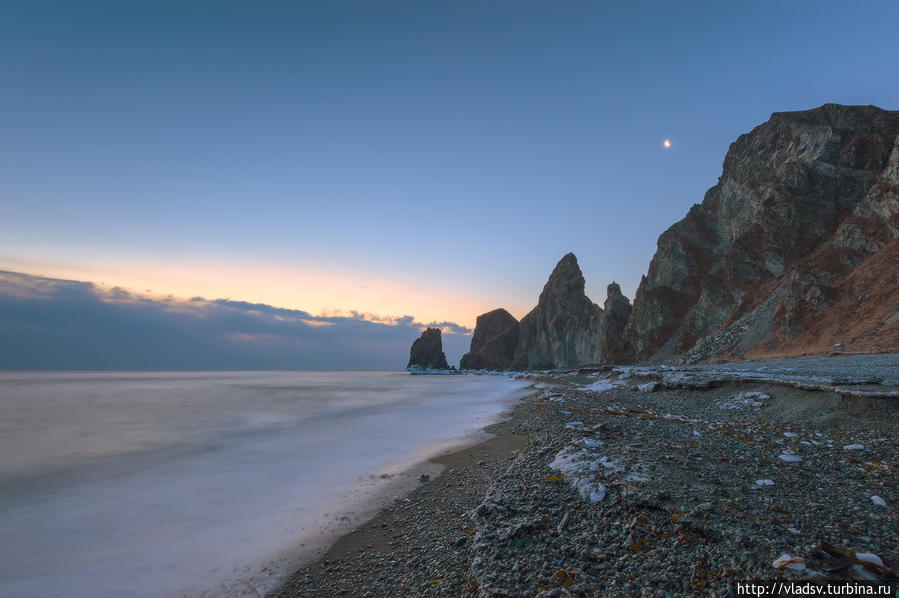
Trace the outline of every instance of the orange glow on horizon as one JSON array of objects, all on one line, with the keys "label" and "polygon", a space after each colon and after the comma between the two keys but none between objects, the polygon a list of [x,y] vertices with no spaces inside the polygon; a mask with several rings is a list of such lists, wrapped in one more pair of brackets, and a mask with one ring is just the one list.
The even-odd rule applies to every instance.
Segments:
[{"label": "orange glow on horizon", "polygon": [[411,281],[399,276],[389,278],[376,274],[329,270],[322,268],[296,268],[239,264],[181,263],[176,265],[150,262],[99,265],[94,263],[76,266],[69,264],[19,260],[0,260],[0,268],[40,276],[95,283],[106,291],[119,287],[140,296],[184,300],[199,296],[207,300],[222,299],[265,304],[280,308],[302,310],[313,316],[355,316],[374,321],[389,323],[403,316],[412,316],[415,321],[425,323],[446,321],[473,328],[476,316],[500,305],[493,305],[489,297],[477,296],[455,288],[450,281]]}]

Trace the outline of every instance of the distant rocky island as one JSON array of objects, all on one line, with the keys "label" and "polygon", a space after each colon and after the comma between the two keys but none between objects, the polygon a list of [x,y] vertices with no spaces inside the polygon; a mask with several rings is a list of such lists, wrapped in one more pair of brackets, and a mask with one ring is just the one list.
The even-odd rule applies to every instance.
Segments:
[{"label": "distant rocky island", "polygon": [[[885,353],[899,350],[899,112],[875,107],[826,104],[813,110],[774,113],[767,122],[738,138],[728,150],[719,182],[681,219],[659,237],[657,250],[631,304],[613,281],[602,308],[584,295],[585,282],[575,256],[569,253],[559,261],[539,297],[537,306],[519,322],[503,308],[478,316],[469,351],[461,360],[461,369],[559,369],[615,363],[686,363],[834,353]],[[427,359],[441,352],[439,332]]]}]

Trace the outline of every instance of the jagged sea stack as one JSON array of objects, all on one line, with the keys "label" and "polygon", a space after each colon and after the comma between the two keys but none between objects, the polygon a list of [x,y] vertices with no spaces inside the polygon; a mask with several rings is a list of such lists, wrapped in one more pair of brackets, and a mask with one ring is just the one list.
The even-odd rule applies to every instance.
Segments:
[{"label": "jagged sea stack", "polygon": [[602,339],[603,310],[585,295],[585,281],[574,254],[569,252],[557,264],[539,297],[537,306],[520,321],[519,343],[513,367],[519,369],[566,368],[599,363],[603,360]]},{"label": "jagged sea stack", "polygon": [[460,369],[471,369],[504,370],[509,368],[512,364],[519,341],[519,322],[505,309],[500,308],[478,316],[470,347],[470,351],[461,358]]},{"label": "jagged sea stack", "polygon": [[411,368],[416,366],[425,369],[450,369],[442,348],[441,330],[438,328],[427,328],[420,337],[413,342],[410,352],[410,358],[406,368]]},{"label": "jagged sea stack", "polygon": [[600,348],[603,361],[608,363],[613,356],[621,352],[622,347],[624,330],[632,313],[632,306],[630,302],[622,293],[620,287],[615,281],[607,286],[607,298],[604,304],[603,324],[600,341]]}]

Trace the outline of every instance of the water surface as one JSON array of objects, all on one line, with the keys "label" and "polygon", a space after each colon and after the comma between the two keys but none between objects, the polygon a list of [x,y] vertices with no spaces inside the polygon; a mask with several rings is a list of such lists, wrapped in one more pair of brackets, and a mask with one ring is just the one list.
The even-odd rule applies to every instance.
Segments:
[{"label": "water surface", "polygon": [[325,544],[335,531],[356,525],[376,495],[393,492],[419,473],[410,467],[449,443],[468,438],[498,415],[526,384],[499,377],[459,376],[410,376],[403,372],[274,372],[32,373],[0,372],[0,597],[48,595],[70,597],[143,596],[259,596]]}]

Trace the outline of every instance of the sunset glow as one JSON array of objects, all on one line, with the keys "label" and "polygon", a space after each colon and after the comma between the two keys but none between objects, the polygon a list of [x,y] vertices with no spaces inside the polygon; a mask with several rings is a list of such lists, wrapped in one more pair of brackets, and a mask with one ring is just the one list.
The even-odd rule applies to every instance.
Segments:
[{"label": "sunset glow", "polygon": [[348,316],[361,313],[364,319],[386,323],[395,318],[409,315],[422,322],[452,321],[472,328],[476,317],[502,300],[462,288],[454,289],[444,279],[413,281],[399,273],[392,275],[310,267],[269,266],[261,267],[250,263],[223,265],[199,261],[182,261],[176,264],[150,261],[123,263],[87,263],[82,266],[51,262],[0,259],[0,269],[29,273],[41,276],[91,282],[108,291],[119,287],[135,294],[159,299],[169,296],[182,300],[198,297],[206,299],[229,299],[251,303],[261,303],[287,309],[296,309],[323,316]]}]

